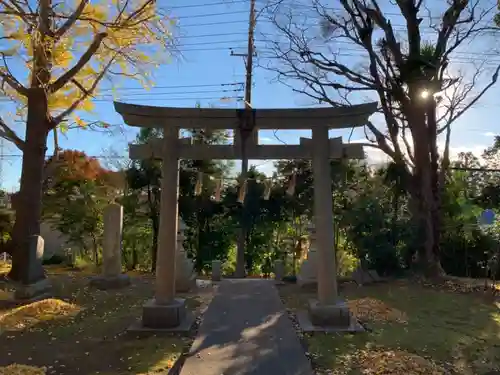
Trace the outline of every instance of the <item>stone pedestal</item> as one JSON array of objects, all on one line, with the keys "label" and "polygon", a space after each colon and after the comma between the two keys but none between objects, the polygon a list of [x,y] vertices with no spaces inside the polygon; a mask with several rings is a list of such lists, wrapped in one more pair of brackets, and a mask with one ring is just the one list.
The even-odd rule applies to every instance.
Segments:
[{"label": "stone pedestal", "polygon": [[316,300],[310,300],[308,304],[308,311],[312,324],[316,326],[337,327],[342,328],[349,327],[351,323],[352,317],[347,304],[343,301],[339,301],[335,304],[331,305],[322,305]]},{"label": "stone pedestal", "polygon": [[217,282],[221,281],[222,265],[220,260],[216,260],[212,261],[212,280],[213,282]]},{"label": "stone pedestal", "polygon": [[29,284],[19,284],[15,285],[14,298],[16,300],[35,301],[40,300],[51,297],[51,285],[48,279],[42,279],[35,283]]},{"label": "stone pedestal", "polygon": [[177,240],[176,263],[176,292],[184,293],[190,291],[196,287],[196,275],[194,271],[194,266],[192,260],[188,258],[186,253],[183,247],[183,242],[185,238],[184,233],[186,229],[186,226],[183,220],[179,217]]},{"label": "stone pedestal", "polygon": [[142,318],[128,328],[128,332],[136,335],[143,335],[148,336],[153,334],[155,335],[163,333],[169,334],[175,332],[182,333],[189,332],[195,320],[195,316],[186,307],[185,300],[181,298],[176,298],[168,303],[160,303],[155,299],[148,300],[143,306],[142,313]]},{"label": "stone pedestal", "polygon": [[157,304],[154,299],[148,301],[143,305],[142,322],[143,326],[147,328],[160,329],[167,329],[179,326],[186,318],[186,308],[184,299],[177,298],[168,304]]},{"label": "stone pedestal", "polygon": [[46,278],[42,263],[44,250],[44,241],[42,237],[38,235],[34,235],[29,238],[29,250],[25,257],[27,257],[25,267],[22,268],[20,282],[15,285],[15,289],[14,298],[16,299],[29,301],[42,299],[50,297],[51,286],[49,282]]},{"label": "stone pedestal", "polygon": [[276,260],[274,263],[275,284],[283,284],[283,279],[285,275],[285,266],[283,261],[281,260]]},{"label": "stone pedestal", "polygon": [[316,238],[316,234],[314,224],[310,224],[308,229],[309,231],[309,250],[307,255],[307,259],[302,262],[299,272],[297,276],[297,284],[304,287],[313,286],[317,285],[317,261]]},{"label": "stone pedestal", "polygon": [[305,332],[343,332],[348,333],[363,332],[364,328],[351,313],[346,302],[339,299],[334,304],[328,305],[323,305],[317,300],[309,300],[307,311],[297,311],[297,320],[301,328]]},{"label": "stone pedestal", "polygon": [[123,206],[116,204],[111,204],[104,209],[104,230],[103,253],[103,257],[102,274],[90,280],[90,284],[100,289],[111,289],[124,287],[130,285],[130,279],[128,275],[122,274],[122,239],[123,217]]}]

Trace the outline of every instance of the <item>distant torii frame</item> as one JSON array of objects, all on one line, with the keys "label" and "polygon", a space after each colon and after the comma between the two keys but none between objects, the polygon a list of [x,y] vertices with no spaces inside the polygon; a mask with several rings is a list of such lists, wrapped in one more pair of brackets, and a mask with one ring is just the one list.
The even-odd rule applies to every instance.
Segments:
[{"label": "distant torii frame", "polygon": [[[207,160],[241,159],[241,148],[237,144],[221,145],[192,144],[190,138],[179,138],[180,129],[204,129],[208,131],[220,129],[232,129],[235,136],[235,143],[245,138],[246,157],[251,160],[302,159],[311,159],[314,179],[314,220],[317,236],[318,266],[318,300],[313,304],[324,323],[326,311],[333,311],[338,299],[336,267],[335,263],[330,160],[345,157],[349,159],[364,159],[363,147],[358,144],[343,144],[341,137],[329,139],[329,130],[365,126],[377,108],[376,102],[343,107],[284,109],[252,109],[255,129],[290,130],[312,130],[312,139],[301,137],[299,145],[259,145],[255,137],[242,138],[239,131],[245,109],[193,108],[170,108],[130,104],[114,102],[115,109],[123,118],[126,124],[137,127],[164,128],[163,139],[155,139],[144,145],[130,145],[130,159],[147,159],[154,158],[162,160],[161,204],[157,260],[155,298],[144,305],[142,325],[146,328],[173,328],[182,324],[186,317],[184,301],[175,297],[175,257],[177,241],[177,227],[179,183],[179,159]],[[312,321],[316,312],[310,311]]]}]

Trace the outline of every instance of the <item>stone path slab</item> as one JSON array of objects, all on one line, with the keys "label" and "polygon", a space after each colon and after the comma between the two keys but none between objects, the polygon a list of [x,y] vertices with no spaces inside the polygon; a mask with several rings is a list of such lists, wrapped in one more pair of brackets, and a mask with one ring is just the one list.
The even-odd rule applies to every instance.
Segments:
[{"label": "stone path slab", "polygon": [[224,280],[220,283],[217,293],[206,311],[197,336],[179,375],[314,375],[313,371],[291,322],[288,317],[273,281],[267,280],[244,279],[240,280]]}]

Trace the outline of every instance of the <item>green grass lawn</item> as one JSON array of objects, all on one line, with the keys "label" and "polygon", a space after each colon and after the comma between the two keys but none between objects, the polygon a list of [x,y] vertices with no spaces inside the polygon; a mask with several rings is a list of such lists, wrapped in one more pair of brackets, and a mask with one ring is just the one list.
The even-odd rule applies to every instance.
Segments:
[{"label": "green grass lawn", "polygon": [[[401,281],[360,287],[351,285],[343,289],[343,294],[361,321],[365,322],[373,331],[354,335],[330,335],[322,334],[306,335],[309,350],[320,368],[330,370],[330,374],[460,374],[469,375],[484,374],[489,371],[500,370],[500,303],[487,300],[483,295],[456,293],[446,289],[424,287],[414,283]],[[285,286],[280,291],[290,309],[304,309],[309,298],[314,298],[314,293],[302,291],[296,286]]]},{"label": "green grass lawn", "polygon": [[[45,368],[47,374],[100,374],[111,375],[144,374],[156,374],[165,373],[174,363],[184,349],[191,344],[192,338],[175,335],[156,337],[138,338],[124,335],[125,329],[141,316],[141,306],[147,299],[151,298],[154,290],[152,276],[132,276],[132,286],[118,290],[102,291],[88,288],[88,274],[63,270],[56,267],[48,267],[49,278],[54,288],[54,298],[21,307],[0,310],[0,347],[2,351],[0,358],[0,374],[4,375],[1,368],[15,363]],[[185,295],[190,309],[199,311],[206,307],[212,296],[211,288],[206,288],[200,295]],[[14,369],[10,368],[4,374],[15,375]]]}]

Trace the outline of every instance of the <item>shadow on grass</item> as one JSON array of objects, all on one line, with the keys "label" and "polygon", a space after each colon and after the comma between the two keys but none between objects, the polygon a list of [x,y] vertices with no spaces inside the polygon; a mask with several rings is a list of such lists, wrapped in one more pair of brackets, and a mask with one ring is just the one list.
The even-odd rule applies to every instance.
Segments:
[{"label": "shadow on grass", "polygon": [[[153,371],[164,371],[171,367],[185,347],[191,341],[189,337],[180,337],[175,335],[137,339],[123,333],[140,315],[143,302],[152,297],[153,289],[152,281],[148,278],[132,278],[132,286],[120,290],[102,291],[89,288],[87,276],[75,274],[57,274],[49,276],[54,288],[54,299],[42,303],[49,305],[53,302],[63,305],[67,304],[75,307],[75,314],[49,314],[46,308],[34,317],[32,312],[30,317],[29,309],[16,311],[0,312],[10,316],[10,321],[0,319],[0,347],[8,349],[0,355],[0,366],[18,363],[47,367],[47,374],[106,374],[110,375],[146,373]],[[202,306],[197,297],[186,295],[188,307],[195,310]],[[13,317],[28,323],[16,326]],[[202,292],[208,296],[209,289]]]},{"label": "shadow on grass", "polygon": [[[406,317],[407,323],[388,321],[373,321],[366,322],[374,332],[352,335],[339,336],[325,335],[315,335],[308,337],[309,350],[317,356],[317,362],[321,367],[338,370],[340,374],[356,374],[355,358],[367,351],[401,351],[416,354],[421,357],[431,359],[442,366],[448,373],[465,374],[484,374],[489,371],[500,370],[500,307],[477,296],[453,293],[425,288],[406,282],[395,282],[370,286],[345,288],[344,293],[348,300],[367,298],[381,301],[391,308],[401,311]],[[304,308],[306,300],[311,297],[311,293],[302,293],[296,288],[290,288],[282,292],[289,308]]]}]

